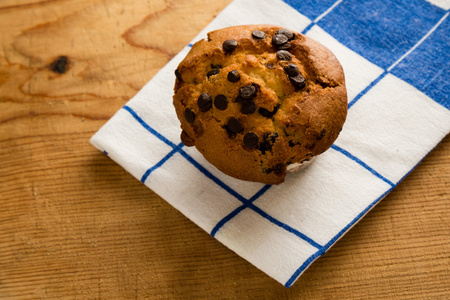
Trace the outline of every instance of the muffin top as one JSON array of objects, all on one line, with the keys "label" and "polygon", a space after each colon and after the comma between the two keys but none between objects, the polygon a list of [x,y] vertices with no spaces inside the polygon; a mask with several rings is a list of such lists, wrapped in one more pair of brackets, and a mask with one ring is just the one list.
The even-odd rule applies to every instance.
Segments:
[{"label": "muffin top", "polygon": [[321,44],[301,34],[280,27],[267,25],[246,25],[225,28],[208,33],[208,38],[195,43],[191,50],[175,71],[176,79],[173,101],[182,128],[181,139],[186,146],[195,146],[209,162],[228,175],[241,179],[271,184],[278,184],[284,181],[287,166],[294,163],[300,163],[327,150],[336,139],[343,126],[347,112],[347,97],[343,69],[333,53]]}]

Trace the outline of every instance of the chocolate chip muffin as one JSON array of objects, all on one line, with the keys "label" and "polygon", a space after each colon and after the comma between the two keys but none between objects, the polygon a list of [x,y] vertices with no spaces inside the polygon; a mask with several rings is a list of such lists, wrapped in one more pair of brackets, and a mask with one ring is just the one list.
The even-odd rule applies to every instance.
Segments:
[{"label": "chocolate chip muffin", "polygon": [[268,25],[246,25],[221,29],[209,33],[207,39],[197,42],[175,71],[176,79],[173,101],[181,126],[181,141],[187,146],[195,146],[207,160],[223,172],[238,179],[261,182],[268,184],[278,184],[284,181],[287,167],[306,161],[328,149],[336,139],[343,126],[347,112],[347,98],[343,68],[330,50],[310,38],[287,29]]}]

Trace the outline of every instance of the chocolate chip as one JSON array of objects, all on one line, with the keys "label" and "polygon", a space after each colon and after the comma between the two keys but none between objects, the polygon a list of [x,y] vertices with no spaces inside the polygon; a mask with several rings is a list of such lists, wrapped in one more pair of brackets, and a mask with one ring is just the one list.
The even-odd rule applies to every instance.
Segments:
[{"label": "chocolate chip", "polygon": [[268,118],[272,117],[272,113],[268,110],[264,108],[259,108],[258,111],[261,115],[267,118]]},{"label": "chocolate chip", "polygon": [[296,144],[291,140],[289,140],[288,143],[289,147],[294,147]]},{"label": "chocolate chip", "polygon": [[236,70],[234,70],[229,72],[227,77],[228,81],[235,83],[236,82],[240,80],[240,75],[238,71]]},{"label": "chocolate chip", "polygon": [[269,69],[274,69],[274,65],[271,63],[269,63],[265,66]]},{"label": "chocolate chip", "polygon": [[269,174],[273,172],[276,175],[280,176],[284,174],[286,169],[285,165],[281,163],[278,164],[271,168],[264,169],[263,171],[267,174]]},{"label": "chocolate chip", "polygon": [[259,138],[258,138],[257,134],[256,134],[252,132],[247,132],[249,133],[245,134],[243,141],[245,146],[246,146],[249,148],[255,148],[257,147]]},{"label": "chocolate chip", "polygon": [[277,51],[276,55],[279,60],[288,61],[290,61],[292,58],[292,54],[285,50],[280,50],[278,51]]},{"label": "chocolate chip", "polygon": [[226,40],[223,44],[223,47],[224,51],[228,53],[233,52],[236,48],[238,44],[237,41],[236,41],[232,39],[228,39],[230,40]]},{"label": "chocolate chip", "polygon": [[222,94],[220,94],[216,96],[214,100],[214,105],[217,109],[221,110],[225,110],[227,108],[228,104],[228,100],[226,96]]},{"label": "chocolate chip", "polygon": [[252,30],[252,36],[257,39],[264,39],[265,37],[265,33],[262,31],[258,30],[254,30],[253,32]]},{"label": "chocolate chip", "polygon": [[227,134],[230,139],[232,139],[236,137],[236,133],[232,132],[229,128],[228,126],[224,126],[224,127],[226,130]]},{"label": "chocolate chip", "polygon": [[256,106],[255,102],[251,101],[247,101],[243,102],[243,103],[241,107],[241,112],[245,114],[251,114],[255,112],[256,110]]},{"label": "chocolate chip", "polygon": [[56,73],[61,74],[65,73],[67,71],[68,61],[68,57],[64,56],[60,56],[53,62],[51,66],[51,70]]},{"label": "chocolate chip", "polygon": [[187,108],[186,109],[184,113],[185,118],[188,123],[193,123],[195,119],[195,114],[191,109]]},{"label": "chocolate chip", "polygon": [[278,133],[276,132],[272,132],[274,133],[266,133],[263,137],[263,142],[259,144],[259,149],[262,153],[264,156],[267,151],[272,151],[272,147],[275,142],[276,138],[278,138]]},{"label": "chocolate chip", "polygon": [[175,75],[176,77],[180,82],[183,81],[181,74],[177,68],[175,71]]},{"label": "chocolate chip", "polygon": [[292,45],[288,42],[284,44],[279,46],[278,47],[279,50],[289,50],[291,46]]},{"label": "chocolate chip", "polygon": [[266,151],[270,151],[272,149],[269,150],[268,148],[270,147],[271,148],[271,145],[266,143],[267,142],[261,142],[263,143],[259,144],[259,148],[257,148],[261,151],[262,155],[265,155]]},{"label": "chocolate chip", "polygon": [[284,67],[284,71],[290,76],[294,77],[298,75],[299,75],[299,70],[297,66],[295,64],[291,63],[285,66]]},{"label": "chocolate chip", "polygon": [[218,69],[214,69],[212,70],[207,73],[207,78],[209,78],[211,76],[216,75],[220,73],[220,70]]},{"label": "chocolate chip", "polygon": [[228,122],[227,125],[227,127],[231,132],[236,133],[240,133],[243,129],[243,127],[239,120],[233,117],[231,117]]},{"label": "chocolate chip", "polygon": [[284,164],[280,163],[276,165],[272,168],[272,171],[277,175],[282,175],[284,172],[285,168]]},{"label": "chocolate chip", "polygon": [[267,118],[271,118],[277,111],[279,109],[279,105],[278,105],[274,107],[273,111],[270,111],[264,108],[259,108],[258,111],[261,115]]},{"label": "chocolate chip", "polygon": [[198,98],[197,103],[201,111],[201,112],[205,112],[211,109],[212,107],[212,98],[209,94],[205,93],[202,93]]},{"label": "chocolate chip", "polygon": [[247,100],[238,95],[235,100],[234,102],[241,103],[245,102]]},{"label": "chocolate chip", "polygon": [[272,44],[278,47],[288,42],[288,39],[285,35],[281,34],[277,34],[273,36],[272,40]]},{"label": "chocolate chip", "polygon": [[248,85],[241,87],[239,90],[239,95],[244,99],[249,99],[253,97],[256,93],[256,87],[252,85]]},{"label": "chocolate chip", "polygon": [[256,83],[252,83],[252,86],[254,86],[256,90],[256,93],[260,91],[260,85]]},{"label": "chocolate chip", "polygon": [[292,84],[297,90],[300,89],[304,88],[306,86],[306,82],[304,77],[300,74],[297,74],[299,75],[293,77],[289,77],[290,80]]},{"label": "chocolate chip", "polygon": [[272,150],[272,145],[269,141],[265,140],[263,142],[259,144],[259,149],[262,153],[264,156],[266,153],[267,152],[271,152]]},{"label": "chocolate chip", "polygon": [[294,39],[295,35],[294,33],[287,29],[281,28],[283,29],[278,30],[276,33],[276,34],[280,34],[286,36],[289,41],[293,39]]},{"label": "chocolate chip", "polygon": [[189,137],[187,133],[183,130],[180,136],[180,138],[182,142],[184,145],[189,147],[194,146],[195,142],[191,137]]}]

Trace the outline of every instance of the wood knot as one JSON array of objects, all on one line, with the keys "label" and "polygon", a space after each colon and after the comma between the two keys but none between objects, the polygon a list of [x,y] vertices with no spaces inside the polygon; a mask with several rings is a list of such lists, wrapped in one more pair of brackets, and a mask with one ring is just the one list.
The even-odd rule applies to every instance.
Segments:
[{"label": "wood knot", "polygon": [[50,66],[50,70],[58,74],[63,74],[68,70],[69,60],[67,56],[59,56]]}]

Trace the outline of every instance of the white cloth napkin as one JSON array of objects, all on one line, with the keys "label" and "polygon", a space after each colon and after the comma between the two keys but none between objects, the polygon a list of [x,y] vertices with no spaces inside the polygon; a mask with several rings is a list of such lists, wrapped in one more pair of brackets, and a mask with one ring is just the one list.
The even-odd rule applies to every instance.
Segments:
[{"label": "white cloth napkin", "polygon": [[188,45],[149,82],[91,138],[93,144],[203,229],[228,247],[285,286],[290,287],[313,261],[322,255],[405,177],[450,131],[449,72],[450,68],[449,1],[436,0],[428,2],[421,0],[396,1],[324,0],[283,1],[279,0],[235,0],[195,38],[193,42],[206,37],[206,32],[223,27],[242,24],[275,24],[303,33],[317,40],[333,51],[343,65],[346,77],[349,99],[349,111],[347,121],[340,136],[332,147],[301,172],[288,175],[285,183],[275,186],[237,180],[223,174],[205,160],[194,148],[184,147],[180,140],[180,127],[172,103],[175,69],[193,45]]}]

